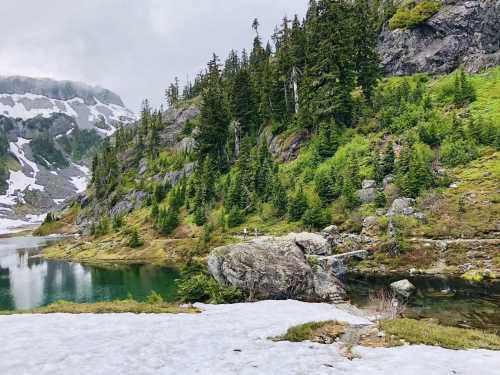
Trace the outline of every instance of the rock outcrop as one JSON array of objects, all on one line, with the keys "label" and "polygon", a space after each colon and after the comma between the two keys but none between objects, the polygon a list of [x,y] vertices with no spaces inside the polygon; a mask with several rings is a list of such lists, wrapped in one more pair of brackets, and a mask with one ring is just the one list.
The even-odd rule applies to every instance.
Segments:
[{"label": "rock outcrop", "polygon": [[434,74],[449,73],[462,64],[468,72],[476,72],[484,68],[500,64],[500,1],[494,0],[445,0],[440,10],[428,20],[412,28],[391,30],[388,24],[384,25],[379,36],[378,50],[385,73],[389,75],[409,75],[419,72]]},{"label": "rock outcrop", "polygon": [[263,299],[296,299],[308,301],[320,301],[337,302],[343,299],[345,292],[341,283],[336,277],[332,268],[324,268],[319,261],[313,261],[314,257],[308,259],[307,250],[313,253],[326,246],[323,238],[317,242],[314,237],[296,234],[284,237],[262,237],[246,242],[216,248],[210,254],[208,260],[208,267],[211,274],[221,285],[238,287],[248,293],[252,298]]}]

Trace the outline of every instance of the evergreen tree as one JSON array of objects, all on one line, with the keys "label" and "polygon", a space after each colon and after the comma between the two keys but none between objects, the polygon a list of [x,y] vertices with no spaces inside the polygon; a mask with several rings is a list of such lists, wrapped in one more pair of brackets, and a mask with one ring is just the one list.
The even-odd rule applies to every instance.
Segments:
[{"label": "evergreen tree", "polygon": [[302,185],[300,185],[296,192],[289,196],[288,205],[288,216],[290,221],[297,221],[301,219],[305,212],[308,208],[308,204],[306,196],[303,189]]},{"label": "evergreen tree", "polygon": [[250,75],[247,69],[241,69],[235,76],[233,85],[232,85],[230,98],[232,116],[237,122],[240,127],[242,136],[248,135],[250,134],[255,135],[257,130],[258,120],[256,116],[257,108],[254,94],[251,83]]},{"label": "evergreen tree", "polygon": [[207,87],[202,95],[201,116],[201,121],[199,127],[199,131],[196,136],[196,143],[198,158],[201,160],[208,156],[216,162],[218,169],[225,170],[227,166],[227,156],[225,152],[225,146],[228,135],[229,122],[224,102],[224,97],[220,78],[220,74],[217,55],[214,55],[212,60],[208,63],[208,76]]}]

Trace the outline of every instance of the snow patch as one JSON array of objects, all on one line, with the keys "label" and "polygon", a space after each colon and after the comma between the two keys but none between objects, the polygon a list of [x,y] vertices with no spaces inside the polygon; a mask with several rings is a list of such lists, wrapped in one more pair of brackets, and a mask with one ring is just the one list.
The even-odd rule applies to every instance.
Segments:
[{"label": "snow patch", "polygon": [[336,320],[357,324],[368,324],[368,320],[353,315],[333,305],[304,303],[295,301],[264,301],[256,303],[225,305],[196,305],[205,310],[200,314],[174,314],[64,315],[26,315],[0,316],[0,331],[2,335],[2,349],[0,353],[0,374],[41,374],[106,375],[116,373],[127,375],[180,374],[305,374],[342,374],[385,375],[389,374],[408,375],[468,374],[497,375],[500,352],[481,350],[459,351],[423,346],[407,346],[387,349],[353,348],[362,358],[350,361],[340,355],[338,346],[309,343],[272,342],[269,338],[283,333],[291,326],[311,321]]}]

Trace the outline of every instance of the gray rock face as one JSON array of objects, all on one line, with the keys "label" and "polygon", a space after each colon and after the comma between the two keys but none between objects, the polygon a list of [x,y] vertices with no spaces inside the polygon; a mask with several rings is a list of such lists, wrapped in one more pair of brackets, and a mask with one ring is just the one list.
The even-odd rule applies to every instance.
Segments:
[{"label": "gray rock face", "polygon": [[170,109],[163,114],[164,121],[166,122],[166,127],[160,132],[160,146],[163,148],[168,148],[172,147],[180,149],[185,148],[194,147],[194,143],[192,137],[183,137],[182,131],[183,131],[188,121],[193,119],[200,114],[200,110],[195,106],[179,110],[175,109]]},{"label": "gray rock face", "polygon": [[184,165],[182,169],[177,171],[167,173],[164,177],[162,181],[163,185],[171,184],[169,185],[174,186],[182,179],[180,178],[184,177],[188,178],[193,172],[194,163],[189,163]]},{"label": "gray rock face", "polygon": [[113,206],[109,213],[109,217],[122,216],[131,212],[135,209],[141,208],[144,202],[148,197],[149,193],[142,191],[138,191],[134,190],[129,192],[125,197]]},{"label": "gray rock face", "polygon": [[391,289],[397,294],[405,298],[406,298],[410,297],[413,292],[416,288],[415,287],[409,280],[405,279],[390,284]]},{"label": "gray rock face", "polygon": [[248,293],[251,297],[259,299],[285,299],[289,298],[310,301],[337,301],[345,296],[345,291],[340,282],[335,276],[333,269],[323,269],[320,264],[311,266],[307,260],[303,250],[292,239],[285,237],[278,238],[268,237],[260,237],[248,242],[225,246],[214,249],[210,254],[208,260],[208,267],[211,274],[221,285],[238,287]]},{"label": "gray rock face", "polygon": [[268,147],[269,151],[273,157],[281,162],[285,162],[293,160],[297,157],[301,147],[304,142],[309,138],[309,134],[304,131],[300,131],[294,134],[290,137],[285,137],[277,136],[273,135],[270,131],[266,131],[263,135],[263,141],[267,142]]},{"label": "gray rock face", "polygon": [[422,24],[410,29],[404,30],[400,29],[392,30],[386,24],[379,35],[378,50],[385,73],[391,75],[409,75],[419,72],[435,74],[447,73],[455,69],[462,63],[468,72],[476,72],[483,68],[494,66],[500,64],[500,1],[494,0],[445,0],[443,5],[439,12]]}]

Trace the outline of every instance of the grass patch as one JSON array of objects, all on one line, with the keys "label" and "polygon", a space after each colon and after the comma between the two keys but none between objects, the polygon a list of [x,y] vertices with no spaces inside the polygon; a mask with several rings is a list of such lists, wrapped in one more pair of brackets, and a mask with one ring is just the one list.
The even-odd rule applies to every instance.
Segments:
[{"label": "grass patch", "polygon": [[311,322],[292,327],[287,330],[286,334],[273,338],[273,341],[288,341],[293,342],[312,341],[324,343],[327,335],[331,342],[346,332],[346,324],[333,321],[321,321],[319,322]]},{"label": "grass patch", "polygon": [[120,300],[109,302],[103,302],[84,304],[63,301],[59,301],[46,306],[28,310],[8,311],[0,311],[0,315],[31,314],[51,314],[55,313],[76,314],[97,314],[120,313],[129,313],[140,314],[144,313],[159,314],[200,313],[199,309],[192,307],[183,307],[162,302],[157,300],[153,301],[140,302],[130,299],[125,300]]},{"label": "grass patch", "polygon": [[500,350],[500,337],[496,335],[485,333],[479,330],[448,327],[420,320],[404,319],[397,319],[380,322],[381,327],[386,334],[395,336],[412,344],[421,344],[441,347],[451,349],[481,349]]}]

